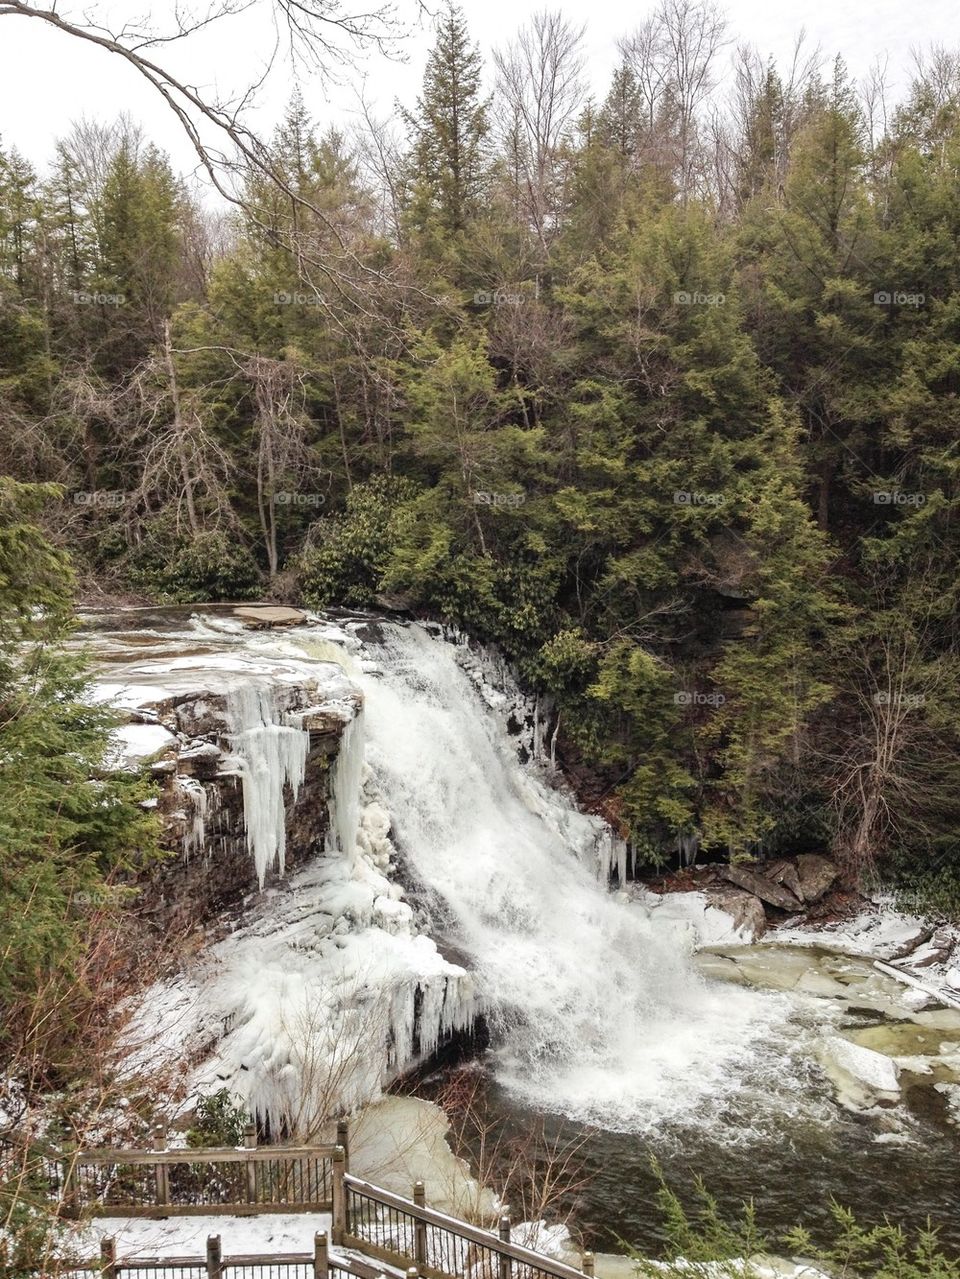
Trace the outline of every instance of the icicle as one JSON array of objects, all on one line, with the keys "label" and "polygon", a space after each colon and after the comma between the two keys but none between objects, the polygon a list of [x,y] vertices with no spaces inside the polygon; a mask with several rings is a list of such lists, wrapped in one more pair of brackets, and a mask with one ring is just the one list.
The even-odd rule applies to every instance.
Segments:
[{"label": "icicle", "polygon": [[609,827],[605,827],[600,833],[597,839],[596,850],[598,879],[606,885],[615,870],[621,887],[625,885],[627,881],[629,854],[627,843],[613,832]]},{"label": "icicle", "polygon": [[208,814],[208,795],[206,789],[202,783],[192,778],[179,778],[179,789],[184,793],[190,808],[190,820],[185,832],[183,842],[184,855],[188,860],[195,851],[204,848],[206,833],[206,822]]},{"label": "icicle", "polygon": [[327,851],[351,855],[356,851],[358,833],[361,783],[364,763],[364,746],[362,716],[358,714],[347,726],[342,737],[334,770],[329,808],[330,814],[330,825],[326,842]]},{"label": "icicle", "polygon": [[276,707],[273,687],[247,681],[231,691],[228,708],[234,730],[230,735],[231,746],[240,758],[247,846],[253,856],[261,889],[268,870],[275,865],[282,874],[285,870],[286,826],[284,787],[289,785],[295,799],[304,778],[309,747],[309,733],[291,724],[282,722]]}]

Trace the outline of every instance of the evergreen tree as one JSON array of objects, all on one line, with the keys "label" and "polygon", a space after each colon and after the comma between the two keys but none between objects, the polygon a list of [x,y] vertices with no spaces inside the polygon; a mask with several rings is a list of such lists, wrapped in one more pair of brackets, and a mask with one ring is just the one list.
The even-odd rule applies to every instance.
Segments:
[{"label": "evergreen tree", "polygon": [[83,963],[89,921],[102,928],[120,899],[116,875],[139,866],[155,851],[154,821],[136,806],[149,792],[138,780],[103,772],[110,717],[84,696],[87,679],[81,655],[62,648],[74,625],[69,560],[48,543],[36,521],[44,505],[58,496],[53,489],[22,485],[0,479],[0,784],[0,1050],[8,1055],[21,1051],[48,1078],[77,1064],[70,1046],[71,1026],[81,1021],[92,992],[84,990]]},{"label": "evergreen tree", "polygon": [[489,179],[489,103],[482,95],[482,61],[478,48],[471,43],[464,13],[452,0],[448,1],[437,21],[437,41],[428,58],[422,89],[415,111],[407,116],[411,145],[408,163],[410,174],[410,222],[423,231],[435,225],[441,233],[456,236],[462,234],[481,209],[481,200]]}]

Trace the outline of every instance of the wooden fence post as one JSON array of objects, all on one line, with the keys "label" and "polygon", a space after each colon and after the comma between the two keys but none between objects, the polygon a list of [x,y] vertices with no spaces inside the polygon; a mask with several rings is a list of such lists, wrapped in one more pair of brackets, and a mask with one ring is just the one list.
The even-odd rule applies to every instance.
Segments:
[{"label": "wooden fence post", "polygon": [[211,1235],[207,1237],[206,1252],[206,1259],[207,1279],[222,1279],[222,1261],[221,1240],[219,1235]]},{"label": "wooden fence post", "polygon": [[[427,1223],[415,1217],[414,1224],[414,1257],[418,1267],[425,1267],[427,1260]],[[425,1186],[423,1181],[419,1180],[414,1183],[413,1192],[413,1201],[416,1207],[425,1208]]]},{"label": "wooden fence post", "polygon": [[79,1183],[77,1160],[78,1156],[78,1146],[74,1143],[65,1143],[62,1150],[63,1176],[63,1207],[64,1215],[68,1217],[78,1217],[80,1208]]},{"label": "wooden fence post", "polygon": [[[499,1237],[502,1242],[509,1243],[511,1235],[511,1223],[509,1215],[502,1215],[499,1220]],[[501,1254],[499,1258],[499,1279],[510,1279],[512,1265],[510,1256]]]},{"label": "wooden fence post", "polygon": [[342,1246],[347,1225],[346,1215],[345,1152],[343,1147],[338,1145],[334,1149],[332,1157],[332,1219],[331,1242],[336,1246]]},{"label": "wooden fence post", "polygon": [[[169,1167],[165,1162],[161,1161],[155,1165],[155,1173],[157,1200],[157,1205],[165,1205],[170,1203],[169,1176]],[[168,1148],[168,1141],[166,1133],[158,1138],[158,1145],[165,1152]]]},{"label": "wooden fence post", "polygon": [[581,1270],[589,1279],[593,1279],[595,1272],[595,1259],[593,1251],[586,1251],[582,1257]]},{"label": "wooden fence post", "polygon": [[[246,1193],[247,1202],[252,1203],[257,1202],[257,1172],[256,1163],[253,1159],[248,1157],[245,1163]],[[255,1124],[249,1122],[244,1129],[244,1147],[248,1150],[255,1150],[257,1146],[257,1132]]]},{"label": "wooden fence post", "polygon": [[317,1232],[314,1237],[314,1279],[328,1279],[329,1271],[329,1260],[327,1236],[325,1232]]},{"label": "wooden fence post", "polygon": [[349,1139],[349,1124],[348,1120],[344,1118],[337,1121],[336,1138],[336,1144],[343,1147],[344,1151],[344,1159],[345,1171],[349,1173],[349,1158],[350,1154]]},{"label": "wooden fence post", "polygon": [[111,1236],[103,1236],[101,1240],[100,1247],[101,1269],[101,1279],[117,1279],[116,1248],[115,1239]]}]

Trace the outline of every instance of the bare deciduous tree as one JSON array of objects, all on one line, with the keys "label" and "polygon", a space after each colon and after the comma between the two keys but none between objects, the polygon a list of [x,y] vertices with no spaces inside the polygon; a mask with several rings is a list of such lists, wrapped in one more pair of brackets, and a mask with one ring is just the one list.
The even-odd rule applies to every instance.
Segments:
[{"label": "bare deciduous tree", "polygon": [[[849,659],[857,680],[851,690],[852,714],[848,722],[842,721],[844,748],[833,761],[835,772],[834,797],[841,853],[856,872],[868,871],[895,844],[919,849],[936,837],[928,817],[942,806],[943,795],[955,790],[955,779],[951,782],[955,746],[952,689],[956,687],[956,638],[944,639],[939,603],[931,596],[909,616],[896,609],[886,608],[883,591],[877,588],[877,616],[884,619],[883,629],[861,641]],[[924,592],[923,577],[933,575],[919,570],[918,596]]]},{"label": "bare deciduous tree", "polygon": [[159,496],[163,505],[174,511],[177,530],[187,529],[192,537],[207,527],[214,527],[232,518],[227,487],[232,468],[231,461],[208,428],[198,394],[181,389],[168,320],[164,323],[162,349],[143,363],[131,378],[130,390],[145,411],[145,423],[139,435],[139,482],[132,495],[132,502],[149,511]]},{"label": "bare deciduous tree", "polygon": [[250,381],[255,407],[255,425],[257,444],[256,487],[258,512],[271,579],[275,578],[279,568],[278,504],[292,495],[284,491],[289,485],[295,488],[309,469],[309,453],[306,441],[307,420],[304,405],[304,372],[292,361],[253,357],[244,364],[243,375]]},{"label": "bare deciduous tree", "polygon": [[544,250],[557,230],[565,201],[569,162],[566,146],[586,97],[582,45],[585,27],[575,27],[557,11],[540,10],[509,46],[493,53],[497,76],[497,117],[503,144],[509,156],[519,214],[533,228]]},{"label": "bare deciduous tree", "polygon": [[713,89],[716,58],[726,42],[726,20],[713,0],[662,0],[658,7],[633,34],[621,42],[621,54],[633,73],[639,91],[647,141],[645,160],[661,165],[667,157],[682,202],[696,194],[703,162],[701,112]]}]

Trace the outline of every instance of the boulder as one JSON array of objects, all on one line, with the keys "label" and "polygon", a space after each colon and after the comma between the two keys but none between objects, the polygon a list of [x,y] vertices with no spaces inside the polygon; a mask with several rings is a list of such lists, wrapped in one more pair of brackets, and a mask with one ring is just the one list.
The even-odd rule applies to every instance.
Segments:
[{"label": "boulder", "polygon": [[773,882],[782,885],[800,901],[805,900],[802,893],[798,869],[794,861],[785,859],[779,859],[768,863],[763,868],[764,876]]},{"label": "boulder", "polygon": [[730,915],[738,932],[742,933],[752,942],[758,941],[767,930],[768,925],[762,902],[754,894],[725,885],[719,885],[715,888],[709,889],[705,893],[710,905]]},{"label": "boulder", "polygon": [[768,878],[757,869],[755,863],[747,864],[740,863],[723,867],[720,872],[723,878],[752,894],[761,900],[779,909],[791,912],[795,912],[800,909],[801,903],[797,897],[785,887]]},{"label": "boulder", "polygon": [[891,1057],[854,1043],[837,1035],[831,1035],[823,1041],[820,1051],[821,1064],[835,1086],[838,1100],[845,1108],[858,1112],[869,1109],[878,1104],[891,1105],[900,1099],[899,1067]]},{"label": "boulder", "polygon": [[839,868],[829,859],[817,854],[802,854],[796,858],[796,868],[799,879],[799,896],[804,903],[810,904],[819,900],[832,886],[839,876]]},{"label": "boulder", "polygon": [[249,627],[254,629],[298,624],[306,621],[307,615],[303,610],[284,606],[260,605],[239,606],[233,610],[233,615]]}]

